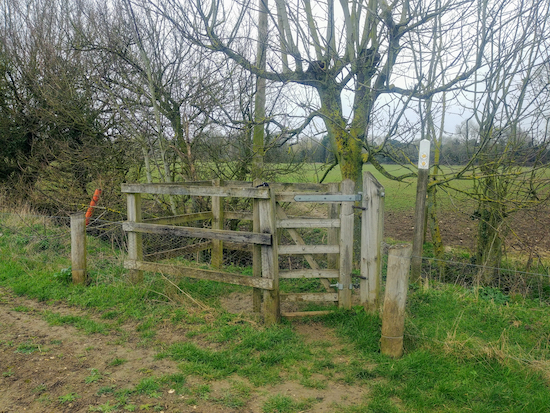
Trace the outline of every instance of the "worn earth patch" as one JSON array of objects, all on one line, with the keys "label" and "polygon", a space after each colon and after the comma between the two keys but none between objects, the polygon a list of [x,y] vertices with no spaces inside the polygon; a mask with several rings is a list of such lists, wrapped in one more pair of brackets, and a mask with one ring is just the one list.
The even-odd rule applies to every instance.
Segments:
[{"label": "worn earth patch", "polygon": [[[272,386],[254,387],[238,376],[223,380],[206,382],[190,376],[185,378],[185,386],[195,392],[176,391],[167,384],[150,393],[138,393],[135,388],[145,379],[181,373],[175,361],[154,358],[161,348],[178,341],[185,341],[185,333],[177,328],[162,327],[153,343],[144,345],[134,325],[123,325],[104,334],[86,334],[70,325],[50,325],[44,318],[45,314],[57,313],[66,316],[84,316],[105,323],[99,316],[59,303],[43,303],[16,296],[0,288],[0,412],[124,412],[128,411],[175,412],[240,412],[261,413],[269,397],[276,395],[287,396],[297,401],[310,400],[309,412],[337,412],[341,407],[364,403],[370,388],[364,385],[349,386],[336,376],[331,380],[322,375],[309,379],[323,384],[322,388],[304,387],[295,377],[283,377],[280,383]],[[344,356],[336,356],[344,346],[329,328],[317,323],[296,323],[296,331],[309,344],[334,348],[336,352],[332,362],[345,364],[350,361]],[[230,407],[231,389],[242,384],[252,390],[240,407]],[[208,386],[208,396],[196,397],[197,390]]]}]

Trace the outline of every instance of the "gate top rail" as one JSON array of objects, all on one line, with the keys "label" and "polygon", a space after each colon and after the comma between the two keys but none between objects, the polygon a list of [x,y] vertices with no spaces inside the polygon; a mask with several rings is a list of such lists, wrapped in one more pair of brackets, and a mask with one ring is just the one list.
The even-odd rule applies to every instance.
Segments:
[{"label": "gate top rail", "polygon": [[122,184],[121,188],[123,193],[139,193],[167,195],[212,196],[245,198],[266,199],[270,199],[269,188],[264,187],[258,188],[248,188],[233,186],[218,186],[186,185],[186,183],[172,183],[168,184]]}]

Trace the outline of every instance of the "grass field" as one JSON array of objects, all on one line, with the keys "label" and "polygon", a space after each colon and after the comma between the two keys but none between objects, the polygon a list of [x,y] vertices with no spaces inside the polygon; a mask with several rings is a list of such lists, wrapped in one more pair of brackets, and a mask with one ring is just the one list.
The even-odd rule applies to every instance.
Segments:
[{"label": "grass field", "polygon": [[[363,166],[363,171],[369,171],[383,185],[386,191],[385,204],[385,208],[391,212],[395,212],[414,211],[414,205],[416,194],[416,178],[408,178],[402,181],[392,180],[384,176],[370,164]],[[300,173],[281,177],[281,181],[300,182],[318,182],[325,172],[326,165],[318,164],[305,164]],[[454,191],[450,193],[440,192],[440,209],[445,210],[455,209],[457,203],[464,202],[465,197]],[[387,172],[394,176],[403,176],[409,174],[410,170],[398,165],[384,165]],[[339,182],[341,178],[339,166],[336,166],[327,176],[324,182]],[[471,189],[471,181],[465,180],[453,182],[454,188],[464,191]],[[442,173],[449,173],[455,168],[442,168]]]},{"label": "grass field", "polygon": [[144,285],[130,286],[110,244],[88,237],[91,283],[87,287],[70,285],[68,229],[41,218],[1,215],[0,220],[0,352],[1,370],[0,405],[14,411],[76,411],[125,412],[129,411],[212,412],[347,412],[546,412],[550,410],[550,311],[546,302],[507,295],[496,289],[475,290],[437,284],[427,291],[411,286],[408,299],[404,357],[395,361],[379,353],[380,315],[369,315],[358,309],[308,320],[288,322],[265,329],[252,314],[231,314],[221,304],[225,300],[250,294],[247,288],[187,279],[173,280],[177,288],[163,277],[147,274]]}]

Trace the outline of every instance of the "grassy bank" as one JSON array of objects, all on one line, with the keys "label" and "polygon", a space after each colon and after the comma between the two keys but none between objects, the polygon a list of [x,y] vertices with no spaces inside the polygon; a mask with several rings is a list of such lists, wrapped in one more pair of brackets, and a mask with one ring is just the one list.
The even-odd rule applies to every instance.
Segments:
[{"label": "grassy bank", "polygon": [[[153,350],[157,358],[176,367],[179,373],[167,375],[151,371],[135,373],[140,378],[131,388],[97,387],[105,394],[101,411],[130,411],[143,396],[155,401],[172,390],[181,395],[182,411],[186,405],[207,406],[212,404],[222,411],[237,411],[249,408],[262,396],[260,412],[289,412],[314,411],[322,400],[308,396],[308,391],[328,392],[345,386],[346,391],[364,395],[358,398],[343,398],[329,406],[333,412],[443,412],[469,411],[545,412],[550,409],[550,311],[546,304],[521,297],[508,297],[501,293],[485,294],[473,290],[437,284],[427,291],[412,287],[408,301],[404,357],[396,361],[379,354],[380,316],[366,314],[360,309],[347,312],[336,311],[328,316],[263,328],[252,315],[227,313],[221,306],[221,300],[235,293],[250,294],[246,288],[188,279],[172,280],[147,274],[144,285],[132,286],[126,283],[125,274],[110,245],[93,238],[88,238],[91,282],[87,287],[70,285],[68,228],[39,218],[28,218],[23,226],[5,215],[0,218],[0,300],[5,301],[10,294],[30,298],[33,302],[46,304],[46,308],[33,309],[31,304],[10,309],[17,312],[34,314],[53,326],[71,326],[85,334],[109,337],[111,345],[137,343],[138,348]],[[323,337],[305,336],[299,332],[311,327],[327,329]],[[4,340],[0,345],[4,352],[31,351],[33,343],[14,349]],[[284,383],[298,385],[303,393],[283,394],[279,390]],[[229,380],[232,384],[221,397],[215,393],[216,384]],[[93,383],[106,374],[96,367],[85,380]],[[179,334],[166,341],[167,331],[177,330]],[[65,398],[76,398],[77,391],[67,391]],[[78,310],[74,315],[60,310],[67,307]],[[49,407],[63,404],[60,395]],[[112,369],[125,361],[114,358]],[[3,367],[4,378],[11,374],[9,367]]]}]

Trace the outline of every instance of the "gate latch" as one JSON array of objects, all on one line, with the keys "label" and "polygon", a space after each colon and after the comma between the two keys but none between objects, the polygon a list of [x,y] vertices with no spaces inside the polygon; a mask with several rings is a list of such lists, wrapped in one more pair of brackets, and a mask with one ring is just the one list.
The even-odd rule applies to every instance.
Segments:
[{"label": "gate latch", "polygon": [[330,284],[330,287],[335,287],[339,290],[343,290],[344,289],[344,285],[340,283],[336,283],[334,284]]}]

